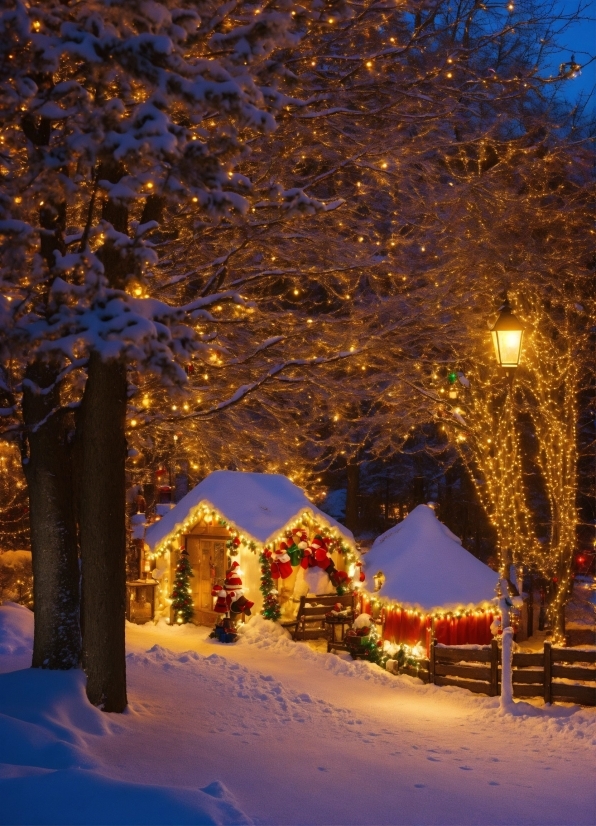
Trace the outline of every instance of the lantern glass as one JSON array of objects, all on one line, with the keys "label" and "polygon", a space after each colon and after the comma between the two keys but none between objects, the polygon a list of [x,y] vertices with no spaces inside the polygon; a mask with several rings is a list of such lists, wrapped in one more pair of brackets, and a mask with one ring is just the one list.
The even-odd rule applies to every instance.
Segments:
[{"label": "lantern glass", "polygon": [[524,325],[513,313],[508,300],[506,299],[498,318],[491,329],[491,335],[496,357],[500,366],[504,368],[517,368],[520,362]]},{"label": "lantern glass", "polygon": [[519,366],[523,333],[523,329],[515,330],[496,330],[492,329],[491,334],[496,356],[500,366],[510,368]]}]

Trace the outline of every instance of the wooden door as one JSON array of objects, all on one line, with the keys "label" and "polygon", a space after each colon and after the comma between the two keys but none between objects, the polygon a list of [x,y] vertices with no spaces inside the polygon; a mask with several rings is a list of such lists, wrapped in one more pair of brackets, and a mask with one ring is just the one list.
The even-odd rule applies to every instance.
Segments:
[{"label": "wooden door", "polygon": [[192,592],[195,611],[195,622],[210,624],[216,616],[213,610],[214,601],[211,592],[215,583],[222,585],[225,577],[225,540],[192,536],[187,537],[187,547],[194,576],[192,580]]}]

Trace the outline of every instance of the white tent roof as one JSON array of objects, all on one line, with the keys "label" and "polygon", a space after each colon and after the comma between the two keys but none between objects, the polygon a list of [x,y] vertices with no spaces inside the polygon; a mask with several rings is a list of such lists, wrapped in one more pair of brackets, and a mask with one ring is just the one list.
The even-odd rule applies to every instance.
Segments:
[{"label": "white tent roof", "polygon": [[313,505],[302,490],[283,475],[220,470],[212,473],[196,486],[170,511],[159,521],[148,527],[145,536],[145,541],[153,551],[171,534],[179,528],[192,511],[202,504],[207,504],[220,514],[239,531],[261,544],[265,544],[282,530],[288,524],[306,510],[336,530],[350,545],[354,546],[354,538],[349,530]]},{"label": "white tent roof", "polygon": [[452,610],[458,607],[476,605],[491,600],[495,595],[495,587],[500,576],[462,547],[460,539],[438,520],[432,508],[426,505],[418,505],[404,520],[376,539],[364,560],[368,584],[372,584],[372,577],[378,570],[382,571],[386,578],[378,596],[430,611],[437,609]]}]

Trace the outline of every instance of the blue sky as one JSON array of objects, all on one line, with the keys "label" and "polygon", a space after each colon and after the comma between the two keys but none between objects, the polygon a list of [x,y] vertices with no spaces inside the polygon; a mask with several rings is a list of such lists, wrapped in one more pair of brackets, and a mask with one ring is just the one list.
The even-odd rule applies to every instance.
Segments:
[{"label": "blue sky", "polygon": [[570,55],[575,54],[577,63],[584,64],[593,59],[591,65],[582,70],[582,75],[566,83],[565,94],[570,100],[575,100],[582,94],[592,94],[591,105],[592,110],[596,105],[596,61],[594,57],[596,53],[596,0],[558,0],[563,13],[569,14],[576,10],[579,2],[586,8],[583,14],[584,19],[580,22],[572,25],[561,38],[562,44],[566,47],[562,52],[558,63],[570,60]]}]

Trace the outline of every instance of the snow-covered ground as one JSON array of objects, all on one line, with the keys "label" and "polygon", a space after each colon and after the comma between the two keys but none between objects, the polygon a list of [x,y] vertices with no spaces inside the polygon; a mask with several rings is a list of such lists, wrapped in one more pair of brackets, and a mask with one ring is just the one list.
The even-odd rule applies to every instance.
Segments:
[{"label": "snow-covered ground", "polygon": [[130,711],[123,715],[106,715],[86,705],[82,674],[24,670],[28,664],[32,630],[31,613],[17,606],[0,606],[0,672],[0,709],[0,823],[81,824],[192,823],[339,824],[594,824],[596,820],[595,758],[596,710],[573,707],[540,708],[519,702],[514,714],[500,715],[497,700],[476,696],[462,690],[425,686],[409,677],[393,677],[375,666],[316,651],[287,639],[278,627],[255,617],[237,644],[226,646],[207,639],[208,628],[127,627]]}]

